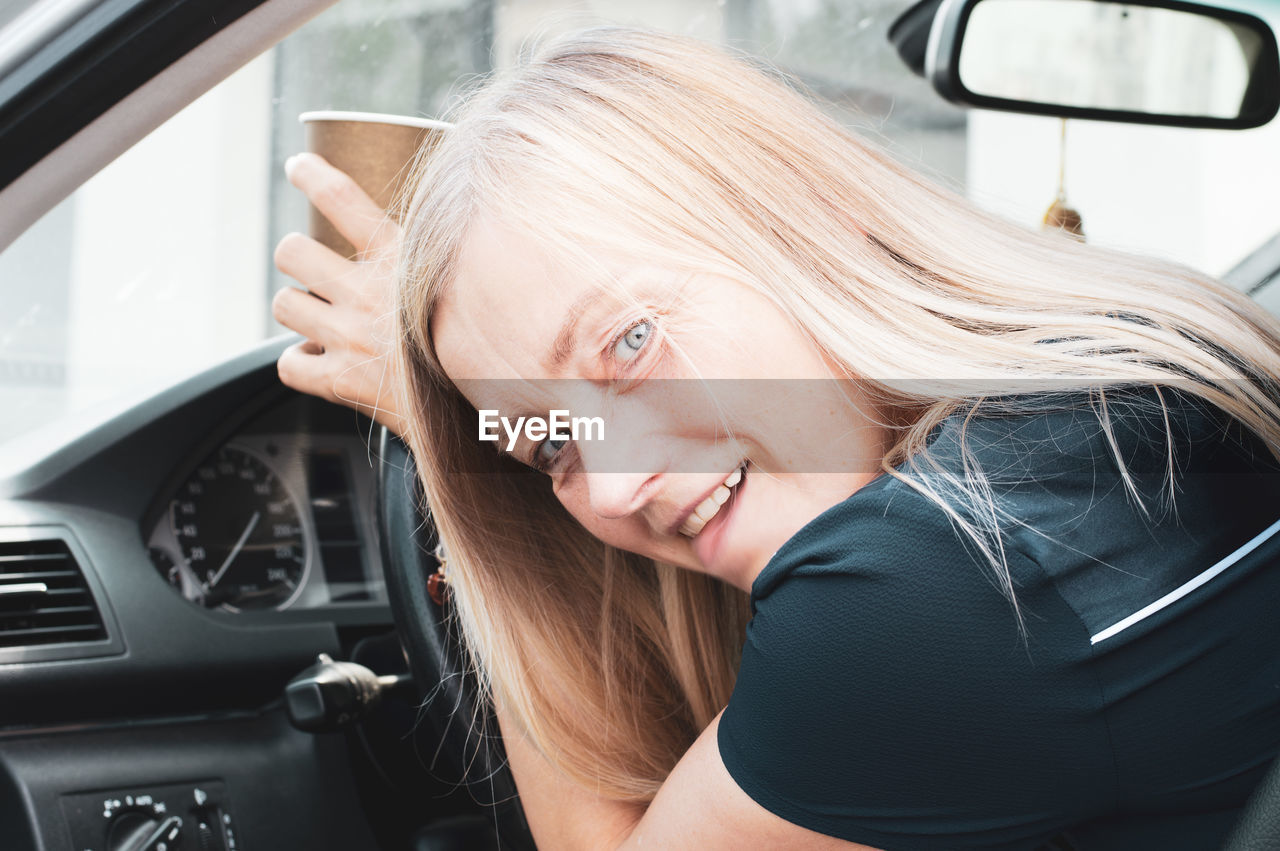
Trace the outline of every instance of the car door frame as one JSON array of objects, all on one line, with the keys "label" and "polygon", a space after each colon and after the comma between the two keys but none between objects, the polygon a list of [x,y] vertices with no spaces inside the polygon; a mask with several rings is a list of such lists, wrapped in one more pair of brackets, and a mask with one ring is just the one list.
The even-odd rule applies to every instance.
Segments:
[{"label": "car door frame", "polygon": [[168,0],[106,0],[95,9],[104,11],[70,23],[64,36],[50,35],[48,42],[0,79],[0,251],[80,185],[191,102],[329,6],[337,0]]}]

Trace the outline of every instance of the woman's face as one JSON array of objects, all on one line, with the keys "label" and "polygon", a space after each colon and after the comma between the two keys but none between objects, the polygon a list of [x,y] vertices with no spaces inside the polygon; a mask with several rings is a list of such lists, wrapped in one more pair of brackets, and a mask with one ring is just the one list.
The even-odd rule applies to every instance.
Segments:
[{"label": "woman's face", "polygon": [[[490,221],[480,221],[464,247],[456,280],[437,310],[431,332],[442,367],[477,410],[477,441],[483,412],[495,448],[547,472],[564,507],[600,540],[629,551],[716,576],[746,591],[777,549],[804,525],[875,477],[888,444],[884,421],[863,396],[856,382],[841,380],[811,342],[769,300],[736,281],[711,274],[690,274],[597,258],[611,283],[554,261],[528,237]],[[584,425],[577,440],[562,441],[524,430],[514,440],[509,431],[521,416],[547,419],[558,409],[565,419],[598,417],[602,428]]]}]

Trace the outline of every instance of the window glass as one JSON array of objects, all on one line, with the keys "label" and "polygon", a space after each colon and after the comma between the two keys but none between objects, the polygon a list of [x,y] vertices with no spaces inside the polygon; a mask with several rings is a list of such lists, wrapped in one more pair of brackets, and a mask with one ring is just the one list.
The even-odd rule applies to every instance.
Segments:
[{"label": "window glass", "polygon": [[1063,148],[1061,124],[1053,119],[961,110],[944,102],[896,57],[885,37],[889,25],[911,0],[342,0],[192,104],[111,164],[38,222],[0,257],[0,442],[64,416],[85,416],[221,360],[282,330],[270,319],[270,297],[289,282],[272,267],[272,249],[285,232],[306,227],[306,202],[285,181],[281,163],[304,145],[299,112],[329,109],[439,116],[450,106],[460,83],[514,60],[527,40],[585,24],[607,22],[649,25],[734,45],[763,56],[823,97],[836,118],[920,171],[1013,219],[1035,228],[1056,193],[1060,163],[1065,162],[1067,200],[1082,213],[1089,240],[1171,257],[1221,275],[1280,228],[1272,199],[1280,195],[1280,124],[1238,133],[1071,122]]}]

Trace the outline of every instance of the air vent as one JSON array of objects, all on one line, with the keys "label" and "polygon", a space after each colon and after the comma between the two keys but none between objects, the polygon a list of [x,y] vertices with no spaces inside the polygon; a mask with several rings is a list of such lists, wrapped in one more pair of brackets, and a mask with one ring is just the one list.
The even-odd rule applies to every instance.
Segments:
[{"label": "air vent", "polygon": [[0,648],[105,640],[107,635],[100,615],[80,567],[64,541],[55,540],[0,541]]}]

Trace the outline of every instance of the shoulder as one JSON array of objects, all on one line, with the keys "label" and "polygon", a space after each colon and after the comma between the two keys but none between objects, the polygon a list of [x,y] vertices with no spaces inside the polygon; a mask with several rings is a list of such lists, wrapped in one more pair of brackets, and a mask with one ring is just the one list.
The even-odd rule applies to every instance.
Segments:
[{"label": "shoulder", "polygon": [[1194,451],[1245,440],[1224,414],[1203,399],[1182,388],[1144,385],[1122,385],[1104,388],[993,397],[953,414],[937,429],[925,455],[927,464],[914,464],[914,468],[967,479],[980,470],[996,493],[1025,483],[1066,482],[1074,475],[1088,474],[1090,478],[1118,470],[1121,465],[1140,473],[1165,469],[1172,451],[1184,460]]},{"label": "shoulder", "polygon": [[752,600],[756,605],[775,595],[783,583],[790,579],[857,576],[868,579],[889,568],[891,563],[904,555],[905,536],[910,535],[912,550],[952,549],[960,542],[949,518],[943,508],[894,476],[885,473],[809,523],[781,547],[753,583]]},{"label": "shoulder", "polygon": [[[934,499],[887,473],[814,520],[780,549],[752,588],[753,618],[748,628],[738,683],[717,732],[722,760],[734,779],[759,804],[799,825],[875,846],[909,841],[921,848],[985,847],[1050,835],[1110,792],[1097,778],[1110,776],[1110,760],[1096,680],[1079,655],[1088,648],[1088,632],[1038,567],[1011,543],[1002,550],[1018,586],[1018,604],[1030,614],[1027,634],[992,576],[992,566],[957,521],[973,519],[967,509]],[[930,443],[929,471],[943,479],[963,477],[979,466],[996,481],[1072,481],[1102,457],[1097,414],[1078,398],[999,415],[959,413],[941,425]]]},{"label": "shoulder", "polygon": [[[877,479],[808,524],[780,549],[752,586],[753,603],[771,595],[787,578],[889,570],[901,559],[917,564],[923,559],[944,557],[985,571],[987,561],[958,526],[989,510],[996,512],[996,524],[1009,531],[1099,508],[1098,495],[1121,488],[1126,478],[1145,503],[1169,503],[1170,470],[1182,477],[1204,473],[1277,471],[1267,447],[1203,399],[1181,389],[1133,385],[1099,391],[1080,390],[995,397],[952,413],[931,432],[925,450]],[[974,504],[963,491],[979,479],[992,507]],[[1015,535],[1003,542],[1016,563],[1016,543],[1025,536]]]},{"label": "shoulder", "polygon": [[938,560],[980,568],[984,561],[959,525],[974,520],[974,506],[961,497],[961,489],[981,476],[993,498],[1000,499],[1013,483],[1035,482],[1058,488],[1072,475],[1088,472],[1103,459],[1105,448],[1099,418],[1087,393],[1074,392],[994,399],[953,412],[931,431],[925,450],[877,478],[806,525],[777,552],[755,582],[752,591],[753,603],[774,595],[785,581],[793,578],[901,573]]},{"label": "shoulder", "polygon": [[[944,488],[981,472],[1002,513],[998,541],[1013,576],[1025,633],[1011,604],[991,580],[991,567],[956,521],[973,517],[962,504],[934,499],[887,473],[814,520],[783,546],[756,580],[739,678],[717,732],[721,759],[738,786],[766,809],[810,829],[871,845],[953,849],[1034,843],[1106,806],[1116,793],[1115,772],[1097,672],[1090,662],[1090,637],[1107,612],[1089,601],[1129,601],[1152,591],[1156,564],[1197,564],[1197,559],[1150,558],[1175,535],[1136,508],[1120,480],[1123,466],[1145,499],[1167,486],[1170,460],[1177,470],[1182,520],[1172,513],[1162,522],[1243,527],[1260,510],[1230,471],[1256,474],[1267,451],[1215,408],[1186,392],[1117,387],[1099,396],[1087,393],[1007,400],[952,415],[936,429],[921,462],[912,470]],[[1217,531],[1204,540],[1235,546]],[[1054,534],[1030,532],[1038,522]]]},{"label": "shoulder", "polygon": [[738,680],[717,732],[720,755],[732,779],[756,802],[783,818],[813,830],[878,847],[958,848],[987,847],[1049,835],[1078,816],[1061,802],[1085,807],[1107,792],[1097,779],[1109,775],[1105,733],[1095,722],[1096,684],[1087,668],[1072,664],[1071,654],[1088,641],[1076,617],[1053,595],[1026,601],[1038,614],[1031,648],[1023,640],[1013,608],[989,577],[990,572],[940,507],[908,488],[885,483],[862,499],[848,501],[820,518],[807,536],[776,556],[774,575],[756,588]]}]

